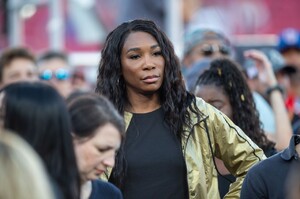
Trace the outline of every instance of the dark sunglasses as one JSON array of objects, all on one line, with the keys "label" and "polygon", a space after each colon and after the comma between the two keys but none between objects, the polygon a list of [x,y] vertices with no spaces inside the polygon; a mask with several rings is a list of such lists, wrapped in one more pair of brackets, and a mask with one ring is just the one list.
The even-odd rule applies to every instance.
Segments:
[{"label": "dark sunglasses", "polygon": [[41,80],[45,80],[48,81],[52,79],[52,78],[56,78],[58,80],[65,80],[69,78],[70,76],[69,72],[66,70],[62,68],[61,68],[59,69],[58,69],[54,71],[49,70],[45,70],[41,73],[39,77],[40,77]]},{"label": "dark sunglasses", "polygon": [[228,47],[224,45],[218,45],[204,44],[202,48],[201,49],[201,53],[205,56],[210,56],[217,52],[219,52],[223,55],[228,55],[230,54],[230,50],[229,47]]}]

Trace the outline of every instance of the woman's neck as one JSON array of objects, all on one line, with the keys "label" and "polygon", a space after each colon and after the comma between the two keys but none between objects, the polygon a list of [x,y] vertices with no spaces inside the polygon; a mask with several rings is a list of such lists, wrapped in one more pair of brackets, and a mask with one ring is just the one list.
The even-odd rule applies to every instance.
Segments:
[{"label": "woman's neck", "polygon": [[154,94],[152,95],[128,95],[128,98],[130,103],[131,104],[126,107],[126,111],[134,113],[147,113],[153,111],[157,109],[161,106],[158,94]]},{"label": "woman's neck", "polygon": [[90,197],[92,190],[92,185],[91,181],[88,181],[84,182],[81,186],[81,195],[80,199],[88,199]]}]

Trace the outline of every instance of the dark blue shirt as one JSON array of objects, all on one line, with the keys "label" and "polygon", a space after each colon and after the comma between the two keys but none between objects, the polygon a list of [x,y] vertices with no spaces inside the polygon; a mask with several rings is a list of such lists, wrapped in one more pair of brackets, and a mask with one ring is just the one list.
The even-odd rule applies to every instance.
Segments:
[{"label": "dark blue shirt", "polygon": [[258,163],[249,170],[243,183],[241,194],[241,199],[284,199],[286,196],[286,181],[290,170],[293,166],[298,160],[298,156],[295,150],[295,140],[296,136],[293,136],[290,141],[289,147],[283,151],[269,158]]},{"label": "dark blue shirt", "polygon": [[108,182],[106,182],[99,180],[93,180],[92,183],[92,191],[90,196],[89,199],[123,199],[122,195],[120,190],[112,184]]}]

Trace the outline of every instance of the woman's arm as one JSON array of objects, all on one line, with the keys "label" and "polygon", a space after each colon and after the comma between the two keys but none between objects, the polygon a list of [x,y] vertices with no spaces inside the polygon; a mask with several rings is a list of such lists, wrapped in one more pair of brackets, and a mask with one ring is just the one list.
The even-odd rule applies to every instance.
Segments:
[{"label": "woman's arm", "polygon": [[288,147],[290,139],[292,135],[292,129],[291,124],[284,102],[283,96],[279,89],[275,89],[278,83],[276,78],[271,64],[267,57],[260,51],[256,50],[250,50],[245,52],[246,57],[254,60],[256,64],[258,71],[259,79],[263,85],[267,88],[274,88],[268,95],[270,102],[272,108],[275,116],[276,132],[274,136],[267,135],[272,141],[276,142],[275,148],[278,150],[282,150]]},{"label": "woman's arm", "polygon": [[213,143],[215,156],[223,161],[226,167],[230,172],[230,173],[236,177],[236,181],[231,185],[229,191],[224,198],[238,198],[239,196],[243,181],[249,169],[258,162],[266,158],[262,150],[237,126],[226,116],[219,111],[208,105],[207,104],[209,113],[208,130]]}]

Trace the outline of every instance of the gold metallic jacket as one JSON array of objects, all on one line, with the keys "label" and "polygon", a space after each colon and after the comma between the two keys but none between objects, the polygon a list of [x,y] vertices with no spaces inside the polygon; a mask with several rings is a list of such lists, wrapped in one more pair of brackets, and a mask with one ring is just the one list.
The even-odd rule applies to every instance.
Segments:
[{"label": "gold metallic jacket", "polygon": [[[229,192],[224,198],[239,198],[242,184],[246,174],[250,167],[259,161],[265,158],[263,151],[244,134],[244,132],[222,113],[205,102],[201,99],[197,97],[197,105],[200,110],[206,117],[198,121],[196,116],[192,112],[193,124],[194,124],[192,129],[184,128],[189,132],[191,132],[191,136],[183,136],[182,141],[182,151],[185,159],[187,170],[187,175],[189,195],[190,199],[220,199],[218,188],[217,173],[215,165],[213,161],[214,157],[221,158],[228,169],[236,178],[236,182],[231,184]],[[124,116],[126,124],[126,128],[129,126],[132,115],[131,113],[125,112]]]}]

